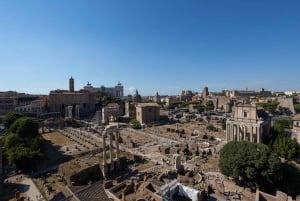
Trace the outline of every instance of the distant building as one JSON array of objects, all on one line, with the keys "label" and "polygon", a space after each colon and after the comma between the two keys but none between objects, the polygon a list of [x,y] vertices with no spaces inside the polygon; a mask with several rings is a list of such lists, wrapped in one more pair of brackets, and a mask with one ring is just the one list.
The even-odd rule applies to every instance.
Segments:
[{"label": "distant building", "polygon": [[[66,107],[68,110],[68,116],[70,116],[69,110],[70,112],[72,109],[72,116],[78,116],[78,112],[80,116],[85,116],[96,111],[99,103],[99,96],[102,94],[108,94],[114,97],[123,98],[123,87],[120,82],[115,87],[109,88],[105,87],[95,88],[89,82],[81,91],[76,91],[74,87],[74,79],[71,77],[69,80],[69,90],[55,90],[50,92],[49,97],[49,104],[51,112],[60,112],[63,116],[66,112]],[[71,106],[72,108],[67,108]]]},{"label": "distant building", "polygon": [[138,103],[142,102],[142,98],[140,94],[139,95],[138,90],[136,90],[136,91],[132,98],[132,102],[137,103]]},{"label": "distant building", "polygon": [[4,115],[9,112],[13,111],[16,106],[17,106],[17,102],[16,98],[12,97],[0,97],[0,115]]},{"label": "distant building", "polygon": [[125,116],[128,117],[129,117],[129,119],[137,118],[136,117],[136,112],[135,103],[131,102],[126,102],[125,105]]},{"label": "distant building", "polygon": [[42,107],[38,106],[40,101],[44,101],[45,97],[37,95],[26,94],[24,93],[18,93],[13,91],[9,91],[7,92],[0,92],[0,115],[4,115],[9,112],[16,111],[24,113],[28,113],[32,114],[33,113],[37,113],[40,111],[42,111]]},{"label": "distant building", "polygon": [[204,87],[202,94],[202,96],[205,100],[207,98],[209,94],[208,87]]},{"label": "distant building", "polygon": [[185,101],[183,102],[191,101],[193,96],[194,96],[194,93],[190,90],[183,90],[181,94],[181,95],[178,96],[179,101]]},{"label": "distant building", "polygon": [[163,98],[162,97],[161,102],[165,103],[166,106],[170,106],[171,105],[177,101],[176,97],[172,96],[167,96]]},{"label": "distant building", "polygon": [[136,106],[136,118],[139,122],[143,124],[147,124],[153,122],[159,121],[160,117],[160,112],[159,105],[156,103],[138,103]]},{"label": "distant building", "polygon": [[256,143],[262,143],[269,134],[270,132],[270,120],[266,112],[262,109],[258,109],[256,105],[238,105],[233,108],[233,119],[227,119],[226,124],[226,138],[227,142],[232,141],[248,141]]},{"label": "distant building", "polygon": [[74,88],[74,79],[71,77],[69,81],[69,91],[63,90],[59,90],[51,91],[49,95],[49,101],[50,111],[53,112],[59,112],[62,114],[60,115],[65,115],[67,107],[71,106],[73,111],[72,114],[76,115],[76,107],[78,111],[78,107],[79,109],[79,113],[83,115],[85,115],[89,113],[95,112],[95,96],[94,94],[84,90],[80,91],[75,91]]},{"label": "distant building", "polygon": [[102,108],[102,123],[116,122],[121,114],[120,111],[120,106],[116,103],[111,103],[113,104],[108,104],[107,106]]},{"label": "distant building", "polygon": [[232,98],[238,97],[243,98],[252,97],[250,96],[255,96],[259,95],[259,92],[258,92],[251,90],[234,90],[232,91],[226,91],[226,96]]},{"label": "distant building", "polygon": [[161,97],[157,91],[156,94],[153,98],[153,101],[157,103],[160,103],[161,101]]},{"label": "distant building", "polygon": [[46,111],[46,98],[42,98],[40,99],[34,100],[30,102],[25,105],[18,106],[13,109],[17,112],[22,113],[32,114],[37,115],[42,113]]},{"label": "distant building", "polygon": [[272,96],[272,92],[270,91],[265,91],[264,87],[263,89],[262,87],[261,91],[247,90],[249,89],[243,90],[238,90],[226,91],[225,94],[227,97],[234,98],[238,97],[239,98],[245,98],[261,96],[265,97]]},{"label": "distant building", "polygon": [[74,86],[74,79],[71,77],[69,80],[69,92],[74,92],[75,87]]},{"label": "distant building", "polygon": [[292,134],[292,138],[298,139],[297,140],[297,141],[300,145],[300,114],[298,114],[294,116],[293,119],[293,125]]},{"label": "distant building", "polygon": [[111,95],[112,97],[123,98],[124,94],[124,88],[120,82],[114,87],[108,87],[102,86],[98,88],[91,85],[92,84],[88,82],[86,86],[84,86],[83,90],[88,91],[91,93],[103,92],[104,93]]}]

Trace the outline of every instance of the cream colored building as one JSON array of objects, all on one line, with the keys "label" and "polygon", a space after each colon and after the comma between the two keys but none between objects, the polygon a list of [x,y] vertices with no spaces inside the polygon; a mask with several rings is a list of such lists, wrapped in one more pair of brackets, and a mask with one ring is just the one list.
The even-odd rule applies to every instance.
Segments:
[{"label": "cream colored building", "polygon": [[142,124],[147,124],[153,122],[159,121],[160,117],[160,112],[159,105],[156,103],[138,103],[136,106],[136,119]]},{"label": "cream colored building", "polygon": [[270,120],[267,115],[263,109],[258,109],[256,105],[238,105],[233,108],[233,118],[227,119],[226,124],[226,138],[227,142],[232,141],[249,141],[255,143],[262,143],[268,136],[270,132]]},{"label": "cream colored building", "polygon": [[294,116],[293,119],[293,125],[292,134],[292,138],[295,138],[300,145],[300,114],[298,114]]}]

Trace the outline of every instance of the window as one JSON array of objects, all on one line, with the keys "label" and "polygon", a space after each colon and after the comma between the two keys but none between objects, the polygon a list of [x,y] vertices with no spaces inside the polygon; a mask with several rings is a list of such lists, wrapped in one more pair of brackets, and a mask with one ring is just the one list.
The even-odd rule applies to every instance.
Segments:
[{"label": "window", "polygon": [[148,108],[150,109],[147,111],[152,112],[152,108]]},{"label": "window", "polygon": [[244,111],[244,115],[243,115],[246,119],[248,117],[248,113]]}]

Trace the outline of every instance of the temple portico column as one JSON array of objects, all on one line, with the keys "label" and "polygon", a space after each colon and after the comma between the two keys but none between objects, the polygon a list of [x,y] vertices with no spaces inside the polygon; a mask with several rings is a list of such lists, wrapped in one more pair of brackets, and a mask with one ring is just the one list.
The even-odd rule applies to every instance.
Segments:
[{"label": "temple portico column", "polygon": [[229,124],[227,122],[226,124],[226,139],[227,143],[229,140],[228,136],[229,132],[228,134],[229,127]]},{"label": "temple portico column", "polygon": [[260,143],[261,139],[262,132],[262,128],[260,124],[258,128],[257,142]]},{"label": "temple portico column", "polygon": [[257,143],[260,143],[260,126],[258,126],[257,128],[256,126],[257,139]]},{"label": "temple portico column", "polygon": [[246,130],[246,125],[244,125],[244,141],[246,141],[246,133],[247,135]]},{"label": "temple portico column", "polygon": [[250,142],[253,142],[253,128],[251,124],[250,135]]},{"label": "temple portico column", "polygon": [[232,139],[234,142],[235,138],[235,133],[234,124],[232,124]]},{"label": "temple portico column", "polygon": [[240,141],[240,125],[237,125],[237,141]]},{"label": "temple portico column", "polygon": [[231,124],[230,127],[230,141],[234,140],[233,139],[233,124]]},{"label": "temple portico column", "polygon": [[231,140],[234,141],[234,124],[232,124],[231,127],[231,132],[232,130],[231,135]]}]

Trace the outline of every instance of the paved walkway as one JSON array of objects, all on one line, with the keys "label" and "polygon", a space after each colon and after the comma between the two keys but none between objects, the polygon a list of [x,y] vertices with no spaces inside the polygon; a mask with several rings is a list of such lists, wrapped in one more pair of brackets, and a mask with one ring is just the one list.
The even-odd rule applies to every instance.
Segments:
[{"label": "paved walkway", "polygon": [[43,201],[45,200],[40,192],[36,186],[33,182],[31,178],[26,177],[19,183],[26,185],[30,186],[29,187],[25,193],[26,193],[27,197],[29,197],[31,201]]},{"label": "paved walkway", "polygon": [[25,195],[26,195],[26,200],[35,201],[45,201],[45,200],[39,190],[34,183],[31,178],[27,177],[26,175],[20,174],[8,178],[4,181],[6,182],[7,180],[9,183],[22,184],[24,185],[18,190]]}]

